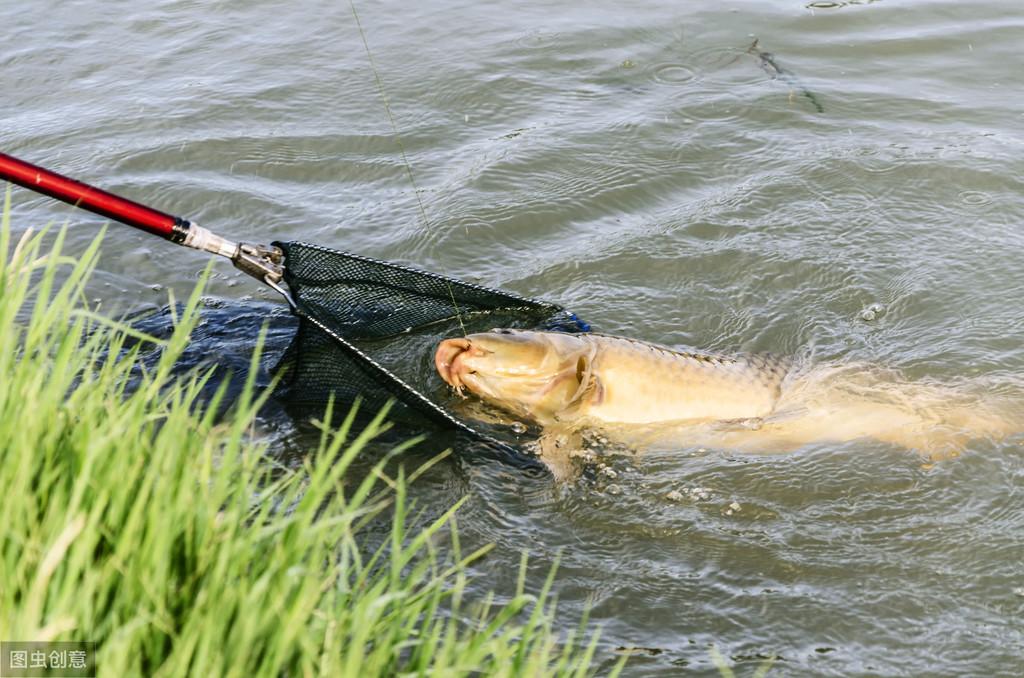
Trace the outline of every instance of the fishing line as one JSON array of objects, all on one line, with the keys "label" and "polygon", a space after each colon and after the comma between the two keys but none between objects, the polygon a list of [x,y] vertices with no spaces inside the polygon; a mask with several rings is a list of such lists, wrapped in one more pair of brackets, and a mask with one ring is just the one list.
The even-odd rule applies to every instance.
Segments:
[{"label": "fishing line", "polygon": [[[413,189],[423,226],[428,232],[432,229],[416,183],[410,163],[387,96],[382,79],[377,68],[353,0],[349,0],[350,7],[373,74],[378,91],[381,98],[395,138],[408,178]],[[460,310],[449,282],[447,286],[453,307],[462,332],[464,337],[468,335]],[[448,275],[442,263],[442,272]]]}]

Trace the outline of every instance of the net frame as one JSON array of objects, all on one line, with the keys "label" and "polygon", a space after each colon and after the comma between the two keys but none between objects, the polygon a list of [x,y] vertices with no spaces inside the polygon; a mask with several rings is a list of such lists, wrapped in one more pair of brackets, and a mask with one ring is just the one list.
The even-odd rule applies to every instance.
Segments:
[{"label": "net frame", "polygon": [[[301,325],[281,363],[286,375],[281,387],[285,400],[302,399],[303,378],[318,380],[316,361],[325,357],[306,356],[313,366],[295,366],[304,359],[303,351],[324,351],[346,365],[337,371],[351,374],[355,381],[379,390],[369,404],[382,406],[381,391],[426,422],[470,437],[500,451],[518,465],[524,465],[523,451],[465,422],[383,364],[373,353],[382,344],[432,327],[441,333],[453,321],[478,325],[491,322],[488,328],[507,326],[509,317],[531,328],[583,333],[591,328],[561,306],[401,264],[379,260],[310,243],[291,241],[272,243],[284,253],[284,281],[291,292],[289,302]],[[325,402],[329,394],[340,393],[345,401],[351,398],[359,383],[344,394],[348,384],[337,383],[313,395],[311,402]]]}]

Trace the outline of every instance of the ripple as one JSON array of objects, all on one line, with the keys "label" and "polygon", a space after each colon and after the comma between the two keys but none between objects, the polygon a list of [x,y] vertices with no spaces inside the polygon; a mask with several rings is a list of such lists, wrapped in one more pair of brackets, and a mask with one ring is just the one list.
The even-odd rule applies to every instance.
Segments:
[{"label": "ripple", "polygon": [[529,49],[542,49],[562,43],[567,38],[564,33],[539,30],[532,30],[527,33],[515,39],[514,42],[518,46]]},{"label": "ripple", "polygon": [[757,61],[747,50],[733,47],[712,47],[693,52],[688,55],[688,61],[692,63],[692,67],[705,82],[733,86],[750,86],[762,83],[766,80],[765,74],[759,67]]},{"label": "ripple", "polygon": [[677,115],[685,121],[718,122],[724,122],[742,119],[747,117],[754,104],[749,98],[745,98],[731,92],[704,91],[687,94],[686,107],[676,110]]},{"label": "ripple", "polygon": [[992,198],[989,194],[979,191],[964,191],[959,193],[958,198],[961,202],[968,205],[977,206],[988,204],[992,202]]},{"label": "ripple", "polygon": [[864,5],[873,4],[880,0],[816,0],[805,5],[805,8],[813,10],[818,9],[830,10],[835,9],[839,9],[853,5]]},{"label": "ripple", "polygon": [[694,70],[683,64],[667,63],[655,65],[651,70],[651,78],[656,82],[660,84],[675,86],[682,86],[687,85],[694,81],[697,76]]},{"label": "ripple", "polygon": [[881,148],[873,147],[856,149],[850,155],[851,160],[860,168],[867,172],[874,174],[881,174],[891,172],[909,163],[911,159],[907,156],[905,148],[894,146]]}]

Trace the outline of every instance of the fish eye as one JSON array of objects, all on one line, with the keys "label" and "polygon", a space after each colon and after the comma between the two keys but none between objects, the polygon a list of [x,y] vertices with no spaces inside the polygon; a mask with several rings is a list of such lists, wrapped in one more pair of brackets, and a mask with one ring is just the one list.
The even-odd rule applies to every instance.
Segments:
[{"label": "fish eye", "polygon": [[513,334],[513,331],[508,329],[493,329],[495,330],[491,330],[496,333],[505,335],[509,335]]}]

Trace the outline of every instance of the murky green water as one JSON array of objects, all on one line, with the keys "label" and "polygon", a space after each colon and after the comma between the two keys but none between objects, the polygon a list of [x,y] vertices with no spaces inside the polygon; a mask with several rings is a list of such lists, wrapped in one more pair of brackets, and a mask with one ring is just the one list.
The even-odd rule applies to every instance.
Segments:
[{"label": "murky green water", "polygon": [[[357,6],[424,203],[423,221],[347,2],[0,2],[1,149],[187,216],[240,240],[302,239],[438,271],[562,303],[606,332],[727,351],[811,352],[817,360],[875,360],[919,377],[1024,375],[1024,101],[1019,57],[1024,18],[1012,2],[889,1],[869,2],[508,2],[361,3]],[[595,473],[565,488],[494,464],[457,461],[438,467],[415,491],[421,505],[437,510],[470,492],[459,522],[465,544],[498,544],[479,568],[479,589],[512,590],[521,549],[533,554],[533,586],[561,553],[556,590],[567,629],[590,604],[592,621],[602,626],[599,661],[613,661],[616,647],[643,647],[629,664],[631,675],[713,671],[707,648],[713,643],[746,674],[765,656],[777,655],[776,672],[793,675],[1018,675],[1024,668],[1024,448],[1020,440],[979,444],[957,459],[928,468],[909,452],[868,443],[814,446],[786,456],[757,457],[687,448],[612,462],[617,478]],[[207,258],[113,226],[93,294],[111,308],[164,303],[167,288],[187,293]],[[84,248],[100,221],[18,190],[13,220],[18,227],[71,220],[71,248]],[[239,321],[237,352],[251,347],[250,332],[268,307],[242,303],[274,296],[222,264],[211,292],[250,316]],[[747,52],[755,38],[770,60]],[[877,304],[884,309],[870,322],[861,313]],[[214,332],[211,350],[231,342]]]}]

